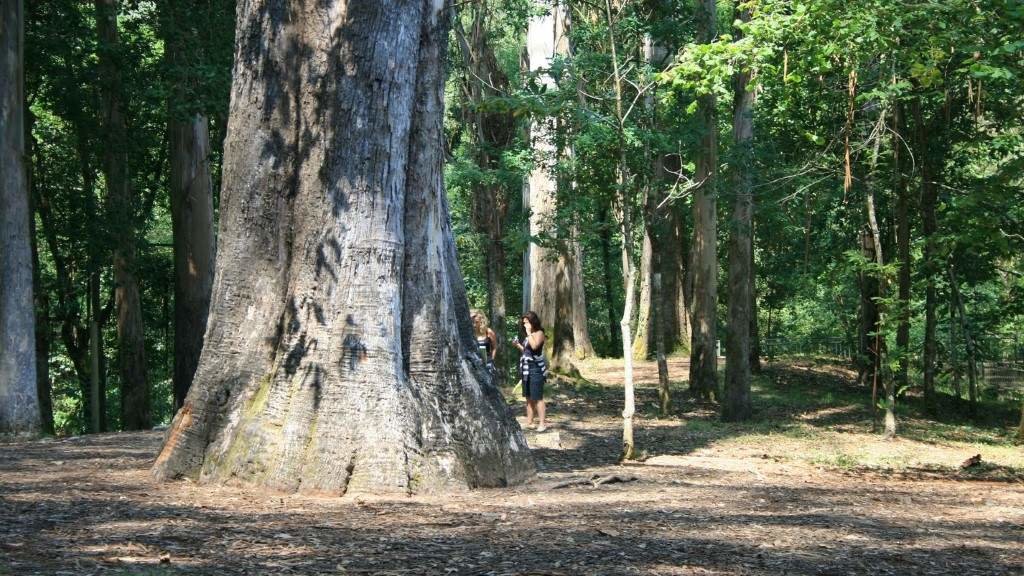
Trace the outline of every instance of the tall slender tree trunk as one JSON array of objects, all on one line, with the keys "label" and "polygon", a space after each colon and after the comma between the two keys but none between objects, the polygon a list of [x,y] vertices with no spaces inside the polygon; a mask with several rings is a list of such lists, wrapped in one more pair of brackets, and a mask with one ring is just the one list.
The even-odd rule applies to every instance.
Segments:
[{"label": "tall slender tree trunk", "polygon": [[175,410],[182,406],[199,361],[206,325],[213,279],[215,248],[213,188],[210,166],[210,149],[209,119],[203,111],[203,103],[190,98],[190,89],[203,92],[202,79],[198,69],[205,64],[206,49],[197,28],[201,24],[194,19],[199,6],[191,0],[168,0],[162,7],[165,11],[163,20],[166,61],[173,81],[167,106],[168,124],[170,203],[172,221],[174,252],[173,389]]},{"label": "tall slender tree trunk", "polygon": [[956,345],[956,311],[953,294],[951,293],[947,308],[948,308],[948,342],[947,346],[949,359],[948,359],[952,372],[952,378],[953,392],[957,401],[962,400],[961,375]]},{"label": "tall slender tree trunk", "polygon": [[[717,220],[716,210],[718,154],[717,145],[716,98],[713,93],[699,96],[698,115],[702,132],[697,163],[696,178],[699,183],[693,197],[693,240],[691,248],[691,266],[693,285],[693,306],[691,327],[690,376],[690,392],[696,397],[709,400],[717,395]],[[717,13],[716,0],[699,0],[697,12],[698,26],[698,43],[711,43],[717,34]]]},{"label": "tall slender tree trunk", "polygon": [[[872,334],[878,323],[877,299],[879,295],[878,278],[865,270],[859,273],[860,291],[860,298],[858,332],[858,344],[859,352],[857,357],[858,383],[872,388],[872,409],[874,414],[877,410],[877,399],[875,395],[876,389],[873,383],[875,360],[877,355],[875,347],[875,340]],[[868,261],[875,261],[875,256],[873,239],[869,231],[864,231],[861,236],[861,254]]]},{"label": "tall slender tree trunk", "polygon": [[38,434],[41,429],[35,348],[36,339],[33,300],[33,267],[30,219],[30,202],[25,161],[24,33],[24,11],[22,0],[8,0],[0,4],[0,434]]},{"label": "tall slender tree trunk", "polygon": [[192,388],[174,420],[153,472],[160,478],[189,477],[263,485],[282,490],[334,494],[355,491],[412,493],[480,486],[503,486],[528,480],[534,470],[524,438],[476,352],[466,296],[458,267],[442,180],[444,59],[448,26],[443,4],[424,0],[351,3],[340,0],[239,4],[235,69],[225,161],[216,277],[206,341]]},{"label": "tall slender tree trunk", "polygon": [[937,220],[936,216],[937,194],[932,172],[933,160],[930,153],[930,135],[922,114],[920,96],[913,103],[914,122],[916,126],[917,162],[920,167],[921,193],[920,198],[920,207],[924,245],[922,257],[925,282],[925,324],[922,360],[923,364],[923,384],[925,397],[934,397],[937,348],[936,338],[937,324],[937,307],[936,278],[938,274],[936,262]]},{"label": "tall slender tree trunk", "polygon": [[978,372],[976,347],[969,321],[966,312],[966,307],[962,296],[952,260],[947,265],[948,278],[950,283],[951,294],[958,313],[961,328],[966,346],[968,366],[968,396],[972,413],[976,410],[978,389],[977,376]]},{"label": "tall slender tree trunk", "polygon": [[[652,170],[646,181],[643,212],[643,239],[640,261],[639,307],[636,331],[632,350],[635,360],[647,359],[655,350],[659,322],[664,328],[668,346],[673,347],[679,342],[679,324],[676,309],[681,305],[677,288],[680,247],[676,244],[675,231],[677,212],[671,204],[664,205],[667,182],[666,157],[660,151],[647,146],[647,158]],[[659,69],[667,59],[667,50],[657,44],[651,35],[647,33],[644,43],[644,57],[649,67]],[[658,124],[656,97],[653,86],[644,95],[644,105],[650,127]],[[653,277],[661,273],[662,279],[661,301],[657,301],[653,293]]]},{"label": "tall slender tree trunk", "polygon": [[113,258],[117,315],[118,351],[121,393],[121,424],[123,429],[134,430],[149,428],[152,424],[146,367],[144,334],[140,292],[135,266],[136,247],[135,234],[134,198],[128,168],[128,135],[122,104],[122,91],[119,30],[117,20],[119,0],[95,0],[96,22],[99,41],[99,64],[101,88],[103,127],[107,139],[104,154],[104,170],[107,192],[107,208],[111,224],[116,231]]},{"label": "tall slender tree trunk", "polygon": [[643,224],[643,238],[641,250],[639,269],[639,280],[638,315],[631,353],[635,360],[647,360],[654,350],[655,336],[656,331],[653,325],[658,320],[654,309],[658,305],[653,294],[653,278],[656,273],[654,242],[656,242],[655,217],[651,204],[654,200],[652,192],[648,190],[646,195]]},{"label": "tall slender tree trunk", "polygon": [[750,268],[751,272],[749,277],[750,285],[749,291],[750,295],[750,320],[749,324],[750,344],[750,355],[749,353],[751,372],[754,374],[760,373],[762,369],[761,358],[761,351],[759,325],[756,285],[757,270],[754,255],[756,227],[752,221],[751,226],[750,248],[749,252],[750,258]]},{"label": "tall slender tree trunk", "polygon": [[604,297],[607,311],[607,318],[609,333],[610,349],[614,351],[619,348],[618,335],[618,323],[615,316],[615,302],[613,290],[611,244],[611,228],[612,224],[608,208],[602,210],[600,219],[602,224],[600,235],[601,253],[602,257]]},{"label": "tall slender tree trunk", "polygon": [[572,301],[571,308],[573,317],[572,321],[574,347],[573,355],[580,360],[596,356],[589,330],[588,316],[583,275],[584,257],[580,235],[579,226],[573,226],[571,232],[571,239],[567,247],[566,258],[571,286],[570,291]]},{"label": "tall slender tree trunk", "polygon": [[884,427],[884,434],[888,439],[896,435],[895,404],[895,384],[886,368],[885,319],[886,309],[883,303],[888,291],[886,279],[883,272],[884,260],[880,229],[876,213],[875,190],[876,181],[875,174],[882,135],[882,129],[885,125],[886,110],[883,109],[878,120],[869,170],[865,185],[865,194],[868,224],[872,243],[874,262],[877,266],[877,283],[876,322],[872,329],[874,345],[874,351],[872,367],[873,391],[881,385],[886,395]]},{"label": "tall slender tree trunk", "polygon": [[678,207],[673,206],[669,213],[667,225],[669,229],[665,249],[662,255],[662,268],[666,278],[665,289],[667,296],[666,305],[671,316],[667,333],[667,345],[674,349],[679,348],[689,353],[691,337],[691,309],[692,287],[689,281],[689,236],[686,231],[684,215]]},{"label": "tall slender tree trunk", "polygon": [[[906,387],[909,383],[911,282],[909,196],[909,191],[903,170],[902,149],[904,140],[901,135],[903,131],[902,105],[897,104],[894,110],[892,147],[896,189],[896,215],[897,256],[899,261],[898,282],[899,318],[896,341],[900,356],[897,381],[901,387]],[[926,401],[934,400],[930,395],[934,390],[926,390]]]},{"label": "tall slender tree trunk", "polygon": [[654,320],[655,327],[656,354],[659,382],[659,404],[661,417],[666,417],[670,415],[672,407],[670,386],[664,340],[666,316],[663,312],[662,278],[660,273],[655,273],[653,280],[653,299],[655,303]]},{"label": "tall slender tree trunk", "polygon": [[[730,235],[728,281],[728,336],[726,340],[726,370],[722,411],[722,419],[726,421],[740,421],[749,419],[752,411],[750,387],[751,369],[750,360],[751,356],[752,288],[753,281],[752,250],[754,201],[753,194],[753,128],[754,92],[748,89],[751,73],[749,69],[739,71],[734,75],[733,131],[736,153],[733,182],[735,198]],[[745,22],[750,21],[750,11],[744,10],[739,17]]]},{"label": "tall slender tree trunk", "polygon": [[32,161],[35,145],[33,130],[35,119],[26,101],[24,106],[25,122],[25,144],[26,148],[25,163],[26,187],[29,193],[29,218],[32,266],[32,275],[35,317],[35,354],[37,385],[37,397],[39,402],[41,431],[45,434],[54,434],[54,427],[52,400],[52,387],[49,369],[49,363],[52,338],[52,332],[50,324],[50,303],[49,292],[42,286],[38,239],[35,212],[35,205],[37,197],[33,176]]},{"label": "tall slender tree trunk", "polygon": [[[88,260],[89,277],[87,283],[87,314],[81,321],[77,312],[67,320],[65,326],[73,325],[72,335],[77,334],[75,350],[79,360],[75,360],[76,368],[81,365],[86,372],[79,372],[83,388],[83,398],[89,398],[84,403],[86,416],[92,425],[89,430],[99,433],[108,431],[106,402],[107,362],[102,334],[109,314],[102,302],[102,291],[103,269],[107,260],[104,253],[107,243],[101,243],[99,247],[90,245]],[[100,213],[95,194],[96,172],[90,161],[92,154],[85,126],[78,121],[75,125],[78,164],[85,193],[85,213],[90,223],[89,231],[95,237],[101,237],[109,227],[109,218]],[[49,242],[56,262],[59,253],[55,236]],[[72,298],[70,277],[62,283],[68,287],[67,298]],[[64,337],[65,345],[71,351],[71,338]],[[61,276],[59,265],[57,277]],[[43,218],[44,228],[47,221]]]},{"label": "tall slender tree trunk", "polygon": [[210,173],[209,121],[203,114],[196,114],[188,119],[171,118],[168,128],[170,151],[170,198],[173,232],[175,281],[174,300],[174,354],[173,385],[175,410],[183,404],[199,361],[205,331],[213,281],[215,246],[212,179]]},{"label": "tall slender tree trunk", "polygon": [[629,192],[629,175],[626,155],[625,120],[623,102],[623,79],[616,45],[615,24],[611,0],[605,0],[605,13],[613,71],[614,100],[618,142],[617,187],[618,217],[622,239],[622,265],[624,281],[625,303],[620,325],[623,352],[624,370],[623,449],[621,455],[621,460],[631,460],[636,456],[633,428],[633,418],[635,414],[635,402],[631,345],[631,323],[636,295],[635,291],[638,271],[635,262],[633,242],[633,201]]},{"label": "tall slender tree trunk", "polygon": [[[529,308],[537,312],[549,332],[552,370],[568,373],[576,372],[574,360],[593,354],[585,319],[586,311],[583,293],[575,294],[574,289],[583,287],[581,263],[576,257],[579,251],[578,240],[573,232],[574,227],[558,223],[558,200],[567,194],[570,182],[556,176],[556,163],[569,153],[562,137],[567,125],[557,118],[546,118],[532,122],[530,138],[535,154],[535,165],[529,176],[529,195],[530,233],[532,238],[544,238],[541,242],[531,242],[529,249]],[[549,69],[556,55],[568,56],[568,11],[561,2],[554,2],[551,13],[531,18],[527,34],[528,65],[531,71],[540,71],[541,82],[552,90],[557,88],[554,77],[542,71]]]},{"label": "tall slender tree trunk", "polygon": [[1021,407],[1021,415],[1020,422],[1016,436],[1016,440],[1019,442],[1024,442],[1024,400],[1022,400]]}]

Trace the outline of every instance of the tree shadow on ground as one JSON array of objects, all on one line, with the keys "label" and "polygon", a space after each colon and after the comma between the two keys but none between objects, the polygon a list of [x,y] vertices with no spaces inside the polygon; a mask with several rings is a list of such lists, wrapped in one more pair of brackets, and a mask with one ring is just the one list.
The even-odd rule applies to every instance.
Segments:
[{"label": "tree shadow on ground", "polygon": [[[248,506],[177,501],[173,485],[150,484],[152,490],[171,489],[167,499],[136,499],[92,492],[64,500],[59,517],[23,512],[14,518],[3,508],[0,574],[85,573],[140,574],[657,574],[718,573],[741,574],[1016,574],[1024,567],[1019,548],[1020,528],[1001,522],[905,519],[859,511],[855,502],[868,496],[871,488],[748,486],[713,483],[694,486],[664,478],[648,479],[660,488],[676,485],[679,498],[636,501],[626,485],[601,491],[569,490],[563,500],[534,505],[529,495],[542,496],[537,488],[477,491],[475,501],[456,499],[454,503],[414,500],[298,499],[263,493],[248,494]],[[888,498],[928,498],[910,490],[896,491]],[[720,507],[723,502],[745,502],[743,510]]]}]

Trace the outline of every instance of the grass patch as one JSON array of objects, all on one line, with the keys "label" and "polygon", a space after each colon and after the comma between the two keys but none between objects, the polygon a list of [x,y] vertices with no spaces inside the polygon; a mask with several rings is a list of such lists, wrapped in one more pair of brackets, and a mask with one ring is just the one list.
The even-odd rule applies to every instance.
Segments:
[{"label": "grass patch", "polygon": [[[744,423],[723,423],[718,418],[718,405],[690,399],[685,379],[671,382],[673,413],[669,419],[660,417],[656,385],[648,384],[636,386],[636,406],[642,427],[645,420],[657,421],[658,432],[649,434],[643,447],[660,454],[684,454],[708,448],[763,456],[846,470],[856,469],[901,470],[923,468],[956,472],[961,461],[979,452],[992,467],[972,472],[980,477],[1017,474],[1024,469],[1024,453],[1014,442],[1020,407],[1014,402],[982,401],[972,415],[965,402],[946,395],[933,405],[926,405],[922,398],[910,394],[897,400],[897,440],[887,442],[873,423],[870,389],[857,385],[853,371],[823,359],[803,359],[770,365],[752,379],[753,418]],[[559,390],[585,404],[587,410],[615,417],[622,413],[622,388],[613,380],[602,382],[605,369],[611,379],[621,374],[621,360],[595,359],[585,371],[592,381]]]}]

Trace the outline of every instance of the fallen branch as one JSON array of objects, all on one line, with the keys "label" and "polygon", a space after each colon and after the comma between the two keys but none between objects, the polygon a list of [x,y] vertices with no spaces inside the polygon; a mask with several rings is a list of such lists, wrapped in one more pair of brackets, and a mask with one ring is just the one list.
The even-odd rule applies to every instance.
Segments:
[{"label": "fallen branch", "polygon": [[626,476],[614,475],[601,476],[595,474],[588,479],[582,478],[573,478],[554,484],[551,489],[558,489],[576,486],[590,486],[595,488],[603,485],[617,483],[625,483],[635,481],[639,478],[635,476]]}]

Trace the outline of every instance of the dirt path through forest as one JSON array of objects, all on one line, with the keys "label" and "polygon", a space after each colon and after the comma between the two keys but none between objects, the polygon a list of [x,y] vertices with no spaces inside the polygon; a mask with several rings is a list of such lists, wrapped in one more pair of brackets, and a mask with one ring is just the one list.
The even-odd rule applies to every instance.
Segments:
[{"label": "dirt path through forest", "polygon": [[[832,471],[747,450],[714,448],[665,450],[641,464],[618,467],[619,420],[612,416],[564,401],[555,404],[553,433],[527,433],[541,470],[535,482],[522,487],[473,491],[448,497],[383,498],[363,496],[328,498],[280,495],[243,489],[154,482],[147,472],[162,439],[159,432],[117,434],[0,445],[0,575],[56,574],[437,574],[441,575],[700,574],[916,574],[997,575],[1024,574],[1024,486],[1020,482],[967,481]],[[638,442],[649,447],[669,442],[675,428],[653,421],[642,422]],[[633,481],[593,485],[589,479],[614,476]],[[576,479],[582,484],[558,487]]]}]

